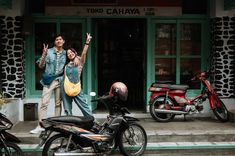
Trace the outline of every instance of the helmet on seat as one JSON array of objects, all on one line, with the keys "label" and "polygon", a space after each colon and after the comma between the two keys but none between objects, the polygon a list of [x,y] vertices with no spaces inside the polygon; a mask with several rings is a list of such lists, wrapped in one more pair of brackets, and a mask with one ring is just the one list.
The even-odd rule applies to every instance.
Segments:
[{"label": "helmet on seat", "polygon": [[124,101],[126,101],[128,96],[128,91],[127,87],[124,83],[120,82],[117,82],[113,83],[110,89],[109,94],[111,97],[115,97],[119,100]]}]

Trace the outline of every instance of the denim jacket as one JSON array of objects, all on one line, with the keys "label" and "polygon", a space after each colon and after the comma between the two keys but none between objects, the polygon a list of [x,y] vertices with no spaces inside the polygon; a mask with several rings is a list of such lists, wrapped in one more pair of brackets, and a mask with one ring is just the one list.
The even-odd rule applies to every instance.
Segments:
[{"label": "denim jacket", "polygon": [[[64,68],[66,61],[66,51],[64,50],[62,50],[62,54],[61,52],[58,62],[58,71],[59,72],[55,73],[56,71],[57,59],[56,49],[54,47],[49,49],[48,50],[48,51],[45,62],[44,67],[45,67],[44,69],[46,73],[54,75],[63,75],[62,73],[64,72]],[[62,76],[59,76],[55,79],[58,80],[60,82],[61,82]],[[42,58],[41,58],[36,62],[39,64]],[[40,81],[43,86],[45,86],[42,81],[42,80]]]},{"label": "denim jacket", "polygon": [[[80,81],[81,74],[83,66],[82,65],[76,66],[73,64],[71,65],[66,65],[66,71],[65,71],[67,76],[70,81],[71,82],[76,84],[77,83]],[[64,79],[63,80],[64,82]]]}]

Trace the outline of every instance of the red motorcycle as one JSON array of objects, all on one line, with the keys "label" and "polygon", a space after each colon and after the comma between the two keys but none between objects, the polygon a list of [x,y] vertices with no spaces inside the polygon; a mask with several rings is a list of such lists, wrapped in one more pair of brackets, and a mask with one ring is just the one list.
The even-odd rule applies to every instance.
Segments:
[{"label": "red motorcycle", "polygon": [[203,84],[203,88],[201,94],[192,99],[186,99],[186,93],[189,86],[187,85],[179,85],[167,83],[168,82],[162,83],[154,83],[150,86],[149,91],[151,92],[150,99],[150,113],[153,118],[158,121],[162,122],[166,122],[171,120],[177,115],[185,115],[199,112],[203,110],[203,106],[202,104],[208,97],[209,101],[210,107],[217,118],[219,120],[223,122],[228,121],[229,117],[229,114],[227,109],[223,102],[221,101],[208,80],[211,73],[209,71],[205,72],[202,72],[195,75],[191,80],[199,80]]}]

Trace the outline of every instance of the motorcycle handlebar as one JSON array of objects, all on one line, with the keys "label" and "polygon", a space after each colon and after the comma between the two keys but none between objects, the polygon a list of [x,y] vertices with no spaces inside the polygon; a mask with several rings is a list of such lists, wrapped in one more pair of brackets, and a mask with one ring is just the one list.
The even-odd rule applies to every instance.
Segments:
[{"label": "motorcycle handlebar", "polygon": [[102,96],[92,100],[90,101],[92,102],[104,100],[112,98],[110,95],[104,95]]},{"label": "motorcycle handlebar", "polygon": [[198,79],[203,79],[201,78],[206,79],[210,76],[211,72],[212,71],[201,71],[203,72],[196,73],[192,79],[191,77],[191,81],[194,81]]}]

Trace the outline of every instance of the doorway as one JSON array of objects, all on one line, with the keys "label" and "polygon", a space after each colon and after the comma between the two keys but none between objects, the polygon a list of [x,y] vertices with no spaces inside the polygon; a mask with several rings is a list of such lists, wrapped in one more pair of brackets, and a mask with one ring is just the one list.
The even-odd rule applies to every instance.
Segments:
[{"label": "doorway", "polygon": [[[146,28],[146,21],[143,19],[96,19],[97,32],[98,58],[98,93],[101,95],[109,91],[110,86],[115,82],[120,81],[126,84],[128,88],[128,99],[124,106],[134,110],[145,110],[144,89],[145,80],[144,79],[145,72],[144,68],[146,49],[145,42],[146,36],[145,32]],[[103,106],[99,104],[97,107],[98,109],[103,108]]]}]

